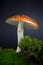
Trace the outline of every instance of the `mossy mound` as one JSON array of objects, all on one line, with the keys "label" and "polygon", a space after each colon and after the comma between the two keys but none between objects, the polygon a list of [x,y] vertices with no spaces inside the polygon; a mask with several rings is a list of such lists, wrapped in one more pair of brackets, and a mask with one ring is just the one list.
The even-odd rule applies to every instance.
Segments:
[{"label": "mossy mound", "polygon": [[0,49],[0,65],[37,65],[31,61],[24,56],[20,53],[16,53],[15,50],[11,49],[2,49],[4,50]]},{"label": "mossy mound", "polygon": [[20,40],[20,44],[21,52],[19,53],[15,53],[17,52],[13,49],[4,49],[0,48],[0,65],[41,65],[43,62],[43,41],[41,40],[36,39],[38,38],[32,38],[29,36],[23,36],[25,37]]}]

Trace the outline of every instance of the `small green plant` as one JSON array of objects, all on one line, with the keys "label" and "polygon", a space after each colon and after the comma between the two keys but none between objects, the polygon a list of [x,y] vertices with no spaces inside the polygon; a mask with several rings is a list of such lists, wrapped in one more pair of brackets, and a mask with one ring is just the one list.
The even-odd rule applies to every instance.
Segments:
[{"label": "small green plant", "polygon": [[[22,54],[24,54],[27,58],[31,58],[32,57],[33,59],[37,59],[35,61],[39,61],[40,62],[42,60],[43,54],[42,52],[43,52],[43,41],[42,40],[39,40],[37,38],[32,38],[30,36],[26,36],[25,37],[21,39],[21,41],[20,41],[20,48],[21,48],[21,52],[22,52]],[[42,54],[39,56],[39,53]],[[42,57],[41,56],[42,56]],[[41,57],[41,58],[40,57]]]}]

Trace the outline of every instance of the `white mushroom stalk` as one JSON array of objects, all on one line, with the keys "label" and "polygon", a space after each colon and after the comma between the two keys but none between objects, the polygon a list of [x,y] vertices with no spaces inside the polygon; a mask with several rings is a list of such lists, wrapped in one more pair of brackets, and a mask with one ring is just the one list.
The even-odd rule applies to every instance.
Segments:
[{"label": "white mushroom stalk", "polygon": [[23,38],[24,37],[23,32],[24,32],[23,25],[24,23],[23,22],[19,22],[18,24],[17,35],[18,43],[16,52],[20,52],[21,50],[19,46],[19,43],[22,37]]},{"label": "white mushroom stalk", "polygon": [[35,29],[39,29],[39,27],[36,21],[30,17],[23,15],[14,15],[16,16],[9,17],[6,21],[6,23],[10,24],[14,26],[18,26],[17,31],[17,36],[18,42],[16,51],[17,53],[21,51],[20,47],[19,46],[20,39],[25,35],[23,35],[24,29],[24,28],[30,30],[28,29],[34,30]]}]

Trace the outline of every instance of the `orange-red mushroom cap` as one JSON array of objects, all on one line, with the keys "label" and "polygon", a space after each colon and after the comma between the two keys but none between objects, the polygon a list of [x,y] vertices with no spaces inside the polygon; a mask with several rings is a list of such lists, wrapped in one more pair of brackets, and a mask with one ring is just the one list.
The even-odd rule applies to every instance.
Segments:
[{"label": "orange-red mushroom cap", "polygon": [[23,15],[14,15],[16,16],[12,16],[6,19],[6,23],[17,26],[19,22],[23,22],[24,24],[24,28],[29,29],[39,29],[38,23],[33,19],[31,17]]}]

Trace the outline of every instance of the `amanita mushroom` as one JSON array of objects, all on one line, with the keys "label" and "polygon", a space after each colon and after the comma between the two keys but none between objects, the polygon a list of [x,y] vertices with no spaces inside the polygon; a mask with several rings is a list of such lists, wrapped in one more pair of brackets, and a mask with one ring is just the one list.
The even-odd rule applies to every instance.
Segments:
[{"label": "amanita mushroom", "polygon": [[20,39],[25,35],[23,35],[24,29],[24,28],[27,29],[33,29],[31,30],[35,29],[39,29],[39,27],[36,21],[30,17],[23,15],[14,15],[16,16],[12,16],[7,19],[6,18],[6,23],[16,26],[18,26],[17,31],[18,43],[17,47],[16,52],[20,52],[21,50],[19,46]]}]

